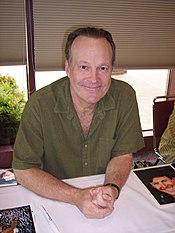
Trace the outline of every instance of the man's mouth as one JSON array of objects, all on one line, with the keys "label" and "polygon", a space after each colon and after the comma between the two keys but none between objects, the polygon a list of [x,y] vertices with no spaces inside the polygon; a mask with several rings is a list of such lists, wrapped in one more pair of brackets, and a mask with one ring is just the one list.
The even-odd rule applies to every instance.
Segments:
[{"label": "man's mouth", "polygon": [[174,189],[172,185],[169,185],[165,188],[169,191],[174,191]]},{"label": "man's mouth", "polygon": [[88,89],[93,89],[91,90],[95,89],[93,90],[98,89],[102,86],[98,85],[99,86],[95,85],[97,86],[83,86]]},{"label": "man's mouth", "polygon": [[162,189],[163,192],[163,190],[169,193],[173,193],[171,192],[175,193],[175,189],[173,185],[167,185],[166,188]]}]

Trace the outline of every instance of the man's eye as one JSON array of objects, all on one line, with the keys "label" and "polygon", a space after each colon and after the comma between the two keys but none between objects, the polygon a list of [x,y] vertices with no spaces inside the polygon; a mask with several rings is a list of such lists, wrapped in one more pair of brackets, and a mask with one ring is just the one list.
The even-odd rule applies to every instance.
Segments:
[{"label": "man's eye", "polygon": [[86,65],[82,65],[81,64],[80,69],[85,70],[89,69],[88,68]]},{"label": "man's eye", "polygon": [[102,68],[101,66],[99,70],[103,71],[101,72],[108,71],[108,67],[104,66],[102,66]]}]

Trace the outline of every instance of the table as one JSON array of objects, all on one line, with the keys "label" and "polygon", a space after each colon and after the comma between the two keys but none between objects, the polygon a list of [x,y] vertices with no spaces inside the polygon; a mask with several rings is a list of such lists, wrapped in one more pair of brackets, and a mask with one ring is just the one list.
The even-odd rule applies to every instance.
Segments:
[{"label": "table", "polygon": [[[175,233],[175,204],[172,204],[161,206],[156,202],[144,186],[138,179],[132,171],[125,185],[122,190],[119,198],[115,203],[115,211],[110,215],[103,219],[87,219],[75,206],[65,203],[47,199],[39,196],[31,192],[20,185],[0,188],[0,209],[8,208],[26,204],[33,204],[37,221],[37,226],[39,226],[39,232],[46,233],[51,232],[46,221],[40,211],[39,207],[43,205],[49,213],[54,221],[57,225],[61,233],[151,233],[155,232],[162,233]],[[103,183],[104,175],[97,175],[95,176],[83,177],[65,180],[68,183],[82,188]]]}]

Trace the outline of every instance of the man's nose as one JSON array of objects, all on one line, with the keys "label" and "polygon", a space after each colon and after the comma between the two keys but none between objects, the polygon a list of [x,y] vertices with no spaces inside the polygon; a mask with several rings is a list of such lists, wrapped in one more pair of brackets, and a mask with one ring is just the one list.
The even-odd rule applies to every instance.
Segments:
[{"label": "man's nose", "polygon": [[98,74],[97,70],[92,70],[91,73],[91,81],[92,83],[96,83],[98,79]]},{"label": "man's nose", "polygon": [[166,189],[167,185],[163,183],[161,183],[161,190],[162,190]]}]

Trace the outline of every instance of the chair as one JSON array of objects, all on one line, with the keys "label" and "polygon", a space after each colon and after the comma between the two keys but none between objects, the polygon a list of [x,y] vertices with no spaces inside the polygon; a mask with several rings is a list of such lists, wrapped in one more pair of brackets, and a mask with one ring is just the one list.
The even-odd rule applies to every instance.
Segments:
[{"label": "chair", "polygon": [[167,126],[169,118],[173,110],[175,97],[174,95],[172,96],[158,96],[153,99],[153,145],[154,151],[155,153],[158,157],[154,165],[157,165],[159,162],[160,161],[164,163],[166,163],[161,155],[158,150],[161,137],[165,130]]}]

